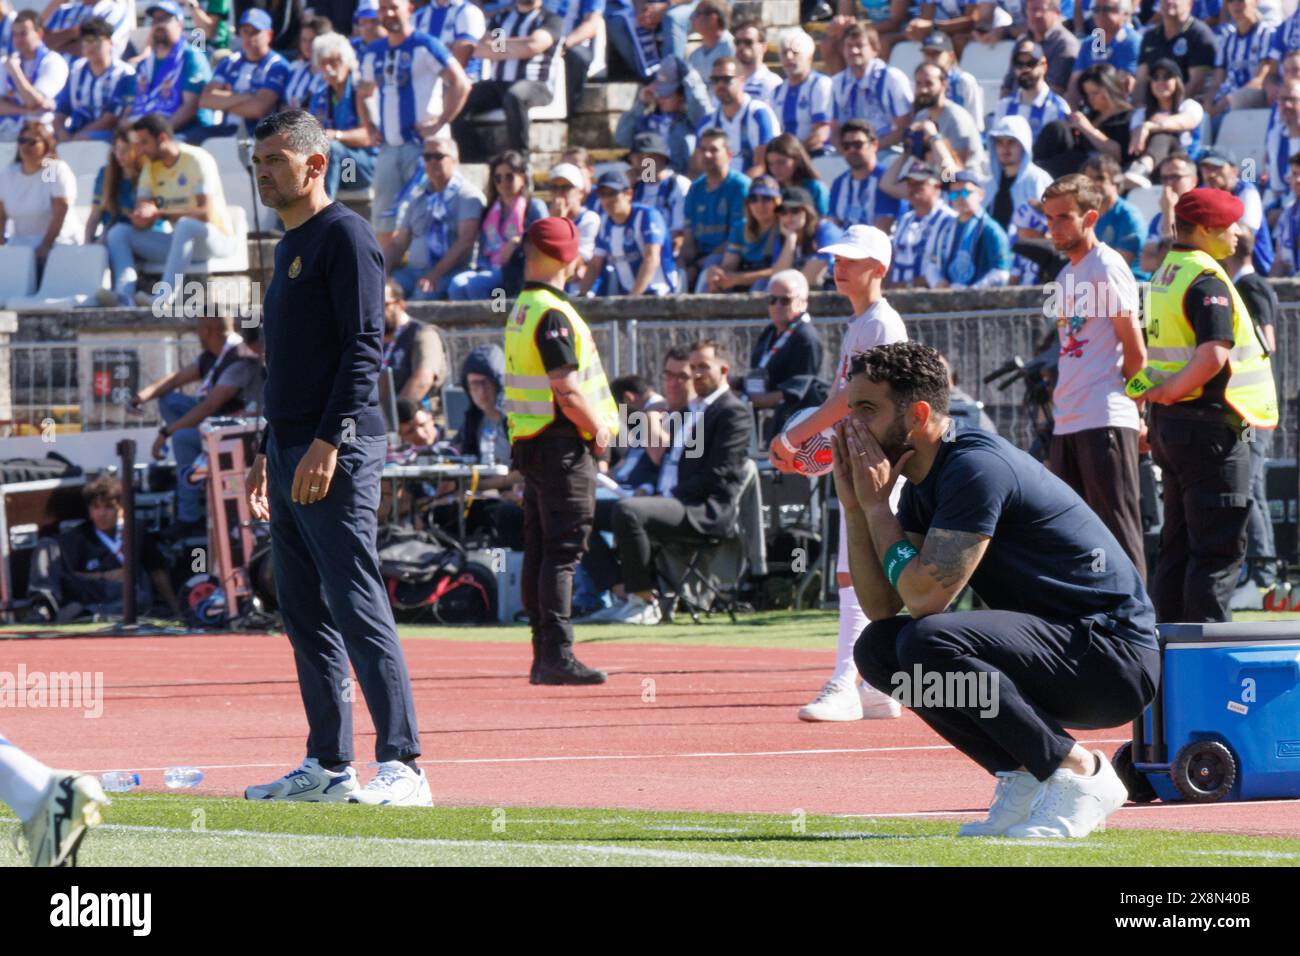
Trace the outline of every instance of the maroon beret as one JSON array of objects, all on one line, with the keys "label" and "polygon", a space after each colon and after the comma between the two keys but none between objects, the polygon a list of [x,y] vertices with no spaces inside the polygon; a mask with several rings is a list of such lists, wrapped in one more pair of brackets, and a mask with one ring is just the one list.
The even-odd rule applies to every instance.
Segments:
[{"label": "maroon beret", "polygon": [[543,253],[566,264],[578,257],[579,239],[576,225],[569,218],[551,216],[536,221],[528,229],[525,235],[526,241]]},{"label": "maroon beret", "polygon": [[1220,230],[1240,220],[1244,213],[1244,206],[1241,200],[1226,191],[1212,188],[1196,188],[1184,194],[1178,201],[1174,210],[1176,219],[1214,230]]}]

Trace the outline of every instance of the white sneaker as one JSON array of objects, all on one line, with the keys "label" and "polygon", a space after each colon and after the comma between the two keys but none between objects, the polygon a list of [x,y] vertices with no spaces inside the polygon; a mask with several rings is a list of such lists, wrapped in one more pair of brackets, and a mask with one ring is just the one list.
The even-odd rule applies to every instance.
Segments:
[{"label": "white sneaker", "polygon": [[338,772],[330,771],[321,766],[316,758],[307,757],[300,766],[273,783],[248,787],[245,791],[245,800],[273,800],[311,802],[343,802],[359,788],[355,769],[349,766]]},{"label": "white sneaker", "polygon": [[615,599],[609,607],[603,608],[576,620],[574,623],[608,623],[616,619],[616,616],[622,612],[626,606],[626,601]]},{"label": "white sneaker", "polygon": [[91,776],[69,771],[54,771],[54,776],[35,815],[25,822],[15,835],[14,844],[21,851],[25,849],[34,867],[75,866],[77,851],[87,829],[101,824],[100,808],[110,803],[98,780]]},{"label": "white sneaker", "polygon": [[1128,793],[1109,761],[1100,752],[1094,751],[1099,765],[1099,771],[1090,776],[1081,776],[1064,769],[1056,770],[1044,785],[1042,793],[1030,816],[1023,822],[1009,828],[1006,833],[1007,837],[1052,838],[1082,838],[1097,830],[1104,830],[1106,817],[1122,806],[1128,798]]},{"label": "white sneaker", "polygon": [[627,601],[621,605],[616,613],[610,615],[606,620],[613,623],[640,625],[658,625],[662,618],[662,613],[656,601],[647,602],[638,596],[634,594],[628,596]]},{"label": "white sneaker", "polygon": [[386,761],[379,764],[376,776],[362,789],[356,791],[349,796],[348,802],[370,805],[397,805],[433,807],[431,792],[423,770],[416,772],[400,761]]},{"label": "white sneaker", "polygon": [[899,701],[864,682],[858,682],[858,693],[861,705],[863,719],[892,719],[900,717],[903,709]]},{"label": "white sneaker", "polygon": [[863,719],[863,707],[861,697],[852,683],[844,683],[833,679],[826,682],[814,700],[800,709],[797,716],[801,720],[812,722],[850,721]]},{"label": "white sneaker", "polygon": [[996,772],[997,781],[987,820],[963,824],[959,829],[959,836],[1002,836],[1011,827],[1026,821],[1030,816],[1034,806],[1045,786],[1027,771]]}]

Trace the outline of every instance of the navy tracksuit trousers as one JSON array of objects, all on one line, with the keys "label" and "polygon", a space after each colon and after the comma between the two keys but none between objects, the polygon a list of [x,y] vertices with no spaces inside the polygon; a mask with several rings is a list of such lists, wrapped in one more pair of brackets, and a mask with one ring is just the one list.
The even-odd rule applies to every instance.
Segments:
[{"label": "navy tracksuit trousers", "polygon": [[293,504],[291,497],[294,473],[309,444],[280,448],[272,431],[267,444],[268,494],[271,516],[273,566],[278,602],[293,649],[309,728],[306,754],[324,763],[350,762],[354,757],[352,742],[352,703],[355,697],[349,666],[350,660],[377,731],[376,758],[380,762],[413,758],[421,752],[409,676],[380,571],[376,550],[377,515],[386,442],[384,436],[358,437],[340,447],[335,472],[326,498],[309,505]]},{"label": "navy tracksuit trousers", "polygon": [[1160,673],[1160,652],[1112,635],[1090,623],[1051,621],[1021,612],[985,610],[936,614],[917,619],[899,616],[868,624],[855,646],[855,662],[865,682],[889,695],[920,666],[921,673],[958,674],[986,672],[997,689],[995,709],[946,701],[944,706],[910,708],[947,741],[991,773],[1023,767],[1043,782],[1057,769],[1076,743],[1063,727],[1091,729],[1120,726],[1136,718],[1155,695]]}]

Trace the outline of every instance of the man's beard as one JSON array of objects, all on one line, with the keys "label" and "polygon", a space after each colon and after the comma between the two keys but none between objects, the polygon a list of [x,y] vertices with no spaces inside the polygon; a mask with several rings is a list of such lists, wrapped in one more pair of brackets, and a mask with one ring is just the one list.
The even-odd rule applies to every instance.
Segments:
[{"label": "man's beard", "polygon": [[937,104],[938,96],[924,96],[918,93],[914,99],[914,112],[931,109]]},{"label": "man's beard", "polygon": [[891,424],[886,434],[877,441],[892,466],[896,464],[906,452],[914,449],[914,445],[909,441],[902,414],[900,412]]},{"label": "man's beard", "polygon": [[1022,90],[1029,90],[1033,89],[1038,85],[1039,79],[1034,73],[1021,73],[1017,75],[1017,83]]}]

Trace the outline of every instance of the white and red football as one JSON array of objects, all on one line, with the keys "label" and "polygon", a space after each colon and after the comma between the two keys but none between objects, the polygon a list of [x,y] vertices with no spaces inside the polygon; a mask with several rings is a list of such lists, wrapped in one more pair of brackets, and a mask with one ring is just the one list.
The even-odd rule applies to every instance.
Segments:
[{"label": "white and red football", "polygon": [[[793,461],[797,472],[809,477],[816,477],[831,473],[833,465],[832,430],[828,428],[808,439],[801,445],[797,446]],[[816,412],[817,408],[806,408],[796,412],[786,422],[786,432]]]}]

